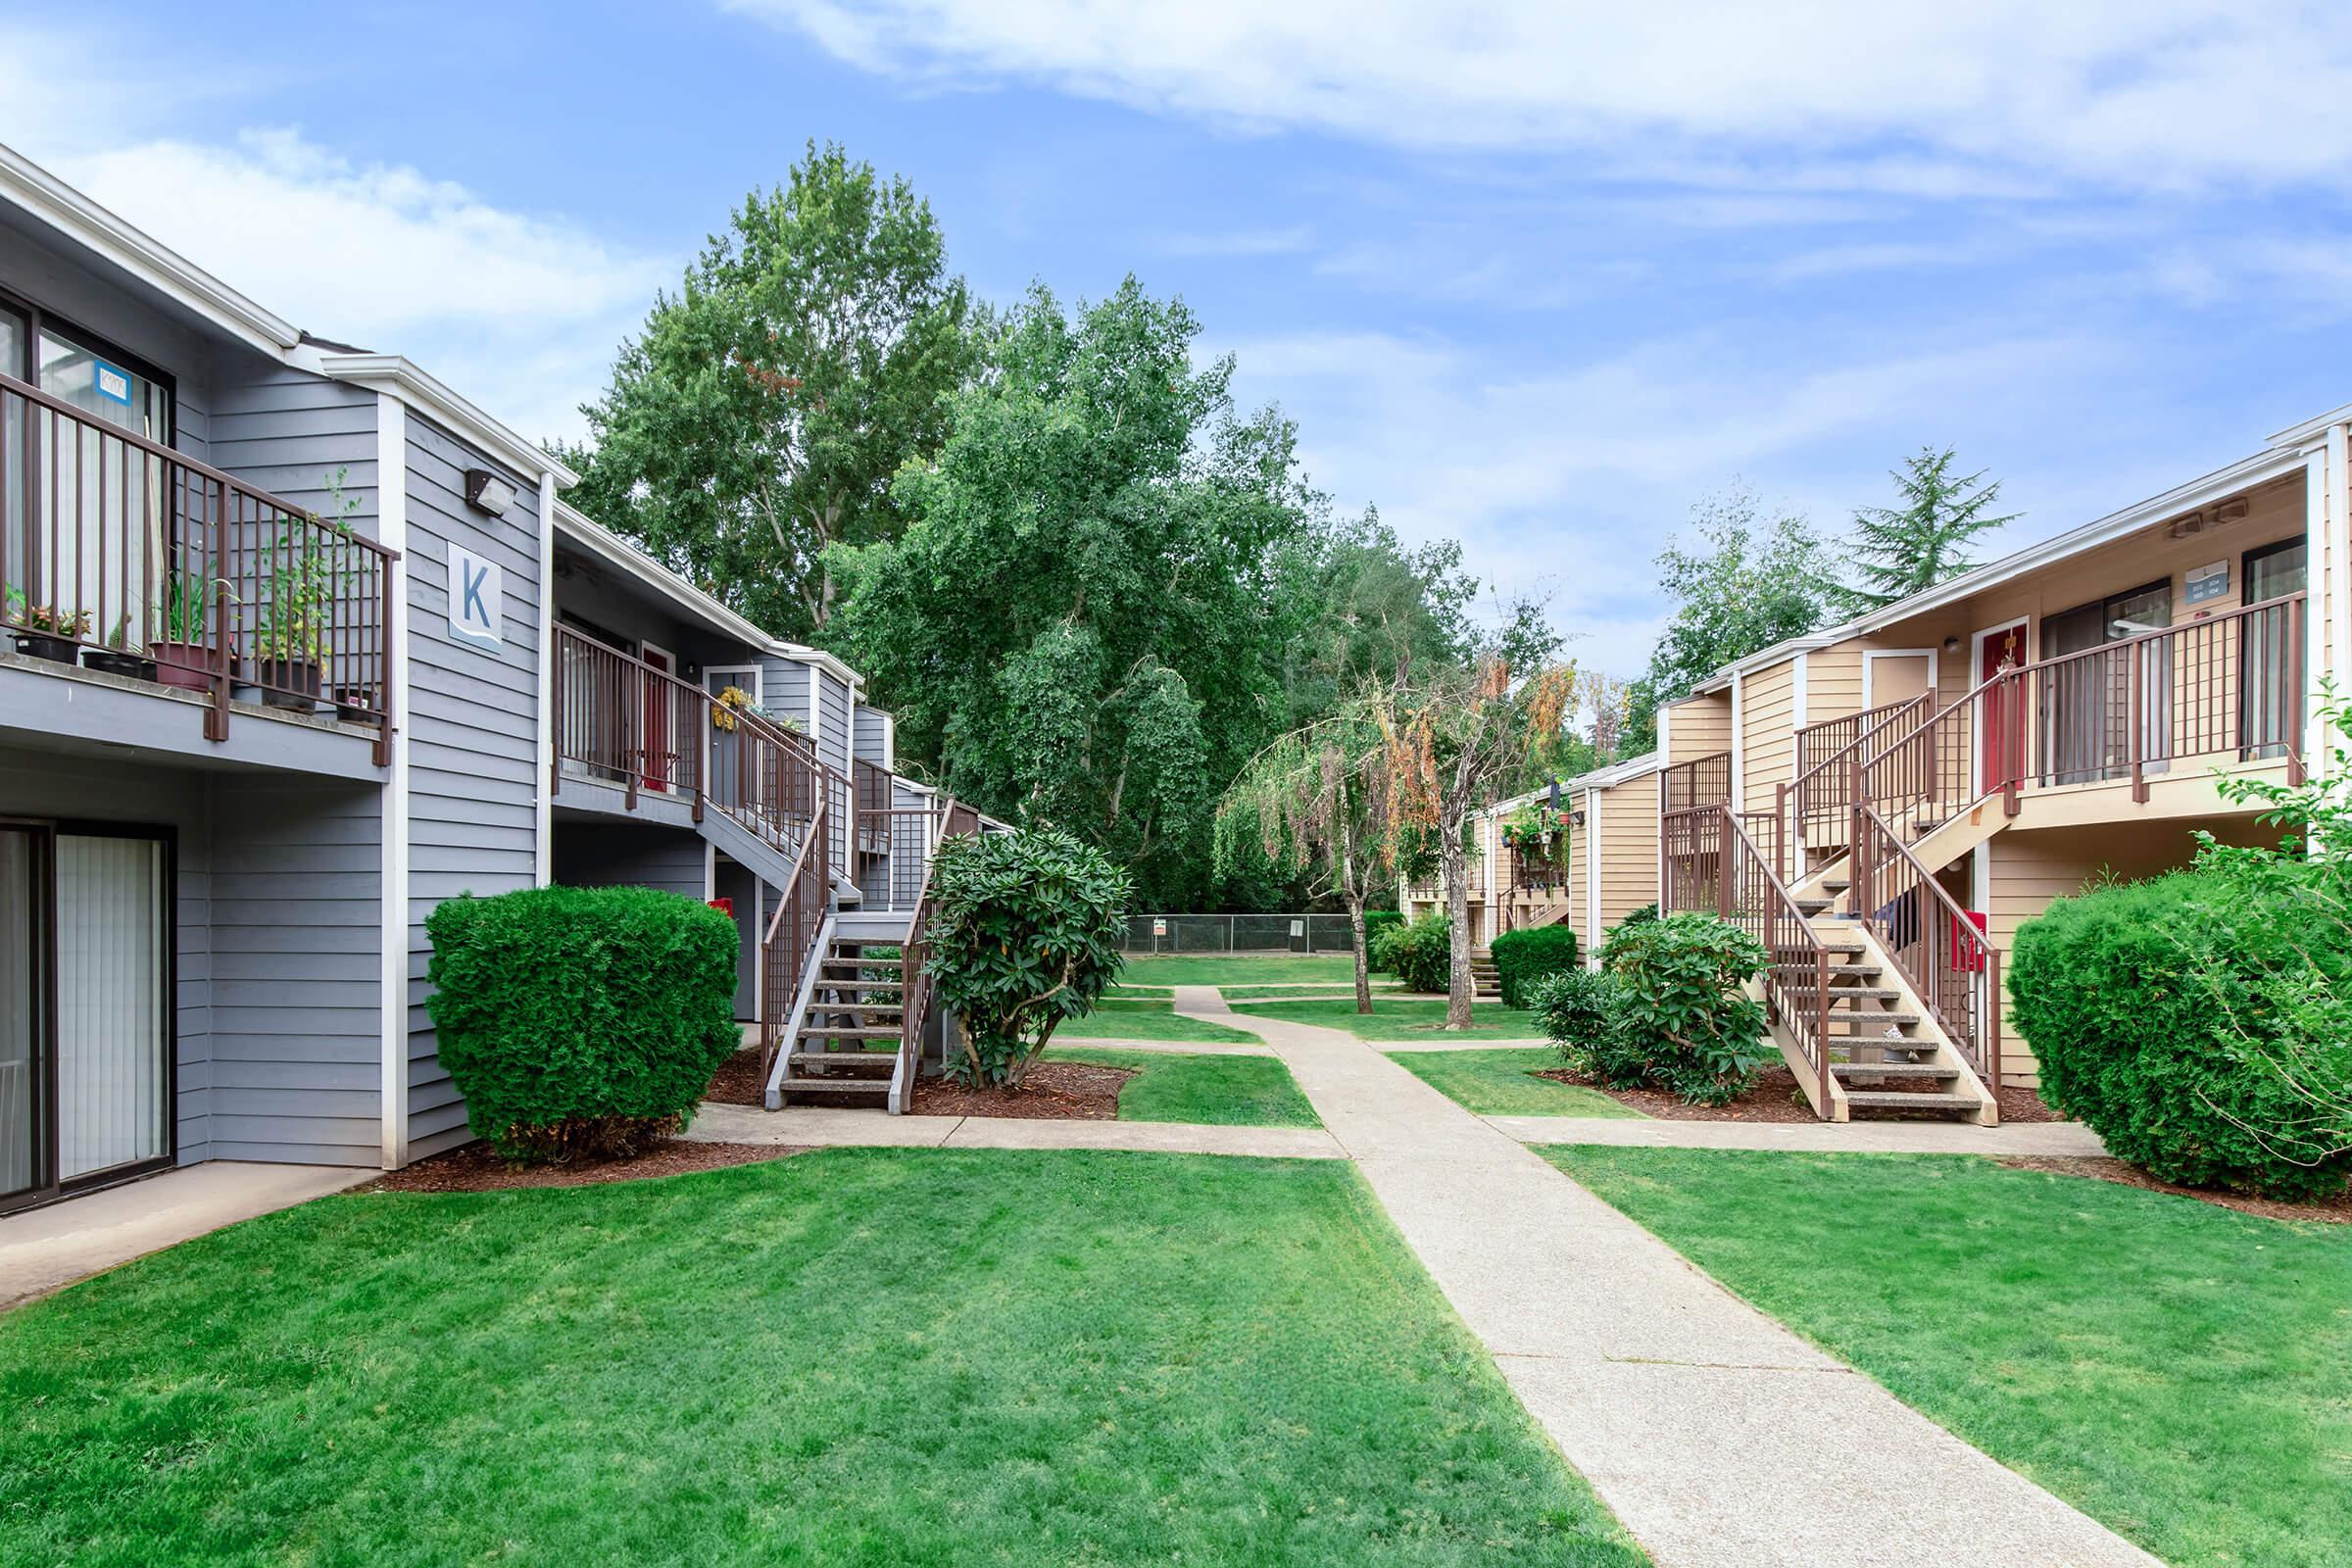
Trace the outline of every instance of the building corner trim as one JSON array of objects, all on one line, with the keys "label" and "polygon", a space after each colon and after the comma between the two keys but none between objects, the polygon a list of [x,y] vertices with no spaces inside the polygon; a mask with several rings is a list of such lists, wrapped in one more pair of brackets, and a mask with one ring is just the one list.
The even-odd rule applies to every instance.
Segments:
[{"label": "building corner trim", "polygon": [[381,1163],[386,1170],[401,1167],[409,1158],[408,983],[410,960],[409,883],[410,850],[408,743],[410,620],[407,569],[407,409],[398,396],[377,393],[378,514],[380,542],[398,554],[391,564],[392,622],[388,629],[387,714],[390,764],[382,801],[380,1029],[381,1033]]}]

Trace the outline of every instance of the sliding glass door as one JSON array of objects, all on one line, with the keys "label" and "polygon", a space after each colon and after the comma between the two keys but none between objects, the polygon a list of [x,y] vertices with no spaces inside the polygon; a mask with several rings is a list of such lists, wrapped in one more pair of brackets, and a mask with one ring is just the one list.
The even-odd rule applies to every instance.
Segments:
[{"label": "sliding glass door", "polygon": [[172,862],[170,841],[147,830],[21,821],[0,823],[0,1208],[31,1202],[168,1163],[173,1152]]},{"label": "sliding glass door", "polygon": [[45,1053],[45,1005],[48,942],[44,932],[47,883],[43,868],[46,834],[37,828],[0,823],[0,1203],[46,1183],[46,1163],[39,1146],[45,1091],[41,1069]]}]

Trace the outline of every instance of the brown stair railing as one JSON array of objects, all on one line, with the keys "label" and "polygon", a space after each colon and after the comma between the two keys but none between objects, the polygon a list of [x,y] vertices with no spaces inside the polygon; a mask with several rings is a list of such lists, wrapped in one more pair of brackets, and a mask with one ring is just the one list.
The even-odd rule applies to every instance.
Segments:
[{"label": "brown stair railing", "polygon": [[1902,974],[1927,1004],[1938,1027],[1989,1091],[1999,1090],[2001,1059],[2001,1001],[2000,956],[1971,915],[1932,874],[1880,814],[1865,805],[1856,810],[1855,877],[1850,896],[1854,912],[1869,923]]},{"label": "brown stair railing", "polygon": [[1851,764],[1857,756],[1868,756],[1918,723],[1932,711],[1933,697],[1924,694],[1808,726],[1796,732],[1796,776],[1776,791],[1777,813],[1788,826],[1785,857],[1777,860],[1783,879],[1794,885],[1811,871],[1810,857],[1835,853],[1846,846],[1850,824]]},{"label": "brown stair railing", "polygon": [[641,792],[689,802],[699,822],[707,794],[705,757],[710,726],[709,698],[697,687],[625,653],[560,625],[555,632],[557,671],[551,792],[560,793],[566,773],[624,789],[633,809]]},{"label": "brown stair railing", "polygon": [[1867,808],[1904,834],[1906,843],[1923,836],[1997,791],[2005,796],[2009,813],[2016,812],[2017,766],[2026,731],[2023,710],[2023,671],[2012,667],[1995,674],[1914,728],[1891,737],[1877,752],[1857,751],[1850,765],[1848,843],[1852,842],[1860,812]]},{"label": "brown stair railing", "polygon": [[1705,756],[1662,769],[1660,777],[1661,812],[1670,812],[1730,801],[1731,753],[1726,751]]},{"label": "brown stair railing", "polygon": [[[922,855],[923,873],[901,951],[902,1032],[895,1080],[904,1095],[910,1095],[919,1068],[922,1044],[932,1017],[933,987],[924,963],[928,949],[928,929],[932,907],[931,883],[937,849],[951,840],[979,830],[977,812],[944,795],[935,813],[937,836]],[[893,1110],[903,1110],[906,1106],[894,1098]]]},{"label": "brown stair railing", "polygon": [[330,704],[342,719],[374,726],[377,762],[388,760],[392,564],[398,554],[359,535],[340,517],[324,518],[6,374],[0,374],[0,629],[53,639],[68,650],[120,655],[164,683],[210,693],[207,739],[226,740],[234,691],[255,687],[270,706],[308,710]]},{"label": "brown stair railing", "polygon": [[1661,912],[1704,911],[1740,925],[1757,939],[1769,955],[1765,991],[1771,1014],[1788,1031],[1815,1083],[1815,1102],[1825,1112],[1831,1102],[1830,1012],[1832,999],[1830,952],[1788,891],[1772,863],[1728,807],[1721,803],[1669,811],[1661,819]]}]

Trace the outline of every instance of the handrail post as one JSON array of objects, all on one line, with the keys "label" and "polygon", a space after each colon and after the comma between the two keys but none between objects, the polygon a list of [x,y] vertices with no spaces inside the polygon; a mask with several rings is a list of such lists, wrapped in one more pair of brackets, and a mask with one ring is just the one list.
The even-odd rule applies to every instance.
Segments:
[{"label": "handrail post", "polygon": [[2288,778],[2289,785],[2300,786],[2305,782],[2305,756],[2312,737],[2309,724],[2309,699],[2306,687],[2306,596],[2297,596],[2289,605],[2288,658],[2290,677],[2285,690],[2288,712],[2281,727],[2287,737]]},{"label": "handrail post", "polygon": [[2003,699],[2001,706],[2002,724],[2006,732],[2001,750],[2001,764],[2004,816],[2014,817],[2020,812],[2019,784],[2025,759],[2025,708],[2030,694],[2022,670],[2006,675],[2000,687]]},{"label": "handrail post", "polygon": [[1717,875],[1718,891],[1718,914],[1729,921],[1734,911],[1733,880],[1733,858],[1734,819],[1728,802],[1719,808],[1718,834],[1719,839]]},{"label": "handrail post", "polygon": [[2149,798],[2144,772],[2144,738],[2145,707],[2144,680],[2147,662],[2139,657],[2140,648],[2136,645],[2123,652],[2128,663],[2127,742],[2130,752],[2132,798],[2135,804],[2144,804]]},{"label": "handrail post", "polygon": [[227,739],[232,690],[231,667],[234,656],[228,611],[231,595],[225,579],[216,578],[211,585],[215,598],[215,623],[219,632],[213,676],[213,704],[206,719],[205,734],[209,741],[221,742]]},{"label": "handrail post", "polygon": [[2002,1023],[2004,1008],[2004,996],[1998,951],[1991,946],[1987,933],[1977,941],[1985,960],[1986,993],[1984,1029],[1986,1037],[1986,1087],[1997,1096],[2001,1086]]},{"label": "handrail post", "polygon": [[704,820],[708,791],[708,758],[709,738],[711,726],[710,710],[710,700],[707,690],[697,686],[687,705],[687,720],[694,733],[692,820],[699,825]]},{"label": "handrail post", "polygon": [[1828,1118],[1832,1102],[1831,1082],[1833,1076],[1829,1058],[1830,977],[1827,948],[1816,944],[1815,953],[1817,969],[1813,1036],[1815,1061],[1818,1075],[1818,1102],[1822,1117]]}]

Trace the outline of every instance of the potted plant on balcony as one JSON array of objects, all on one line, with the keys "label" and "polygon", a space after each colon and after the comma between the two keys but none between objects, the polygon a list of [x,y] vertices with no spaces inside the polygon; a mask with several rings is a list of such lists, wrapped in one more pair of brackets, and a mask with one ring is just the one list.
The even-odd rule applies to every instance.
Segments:
[{"label": "potted plant on balcony", "polygon": [[18,652],[31,657],[71,664],[76,662],[77,642],[89,632],[90,612],[77,609],[69,612],[53,605],[29,605],[24,591],[12,585],[6,590],[6,617],[15,624],[14,636]]},{"label": "potted plant on balcony", "polygon": [[126,613],[120,617],[105,639],[105,647],[82,650],[82,662],[86,668],[143,680],[153,680],[158,672],[157,663],[132,648],[131,616]]},{"label": "potted plant on balcony", "polygon": [[[197,571],[175,566],[169,576],[165,612],[165,636],[152,645],[158,666],[156,678],[166,685],[194,690],[208,688],[219,660],[219,644],[209,633],[214,582]],[[239,667],[233,649],[228,656],[231,673]]]},{"label": "potted plant on balcony", "polygon": [[331,646],[331,612],[350,575],[333,547],[350,533],[348,518],[361,503],[342,492],[347,469],[324,476],[331,515],[297,514],[288,518],[272,550],[267,599],[254,633],[255,682],[263,688],[263,702],[270,707],[315,712],[322,690],[323,663]]},{"label": "potted plant on balcony", "polygon": [[1564,814],[1545,804],[1540,803],[1521,810],[1505,821],[1501,830],[1504,843],[1528,858],[1550,861],[1564,846],[1569,828]]}]

